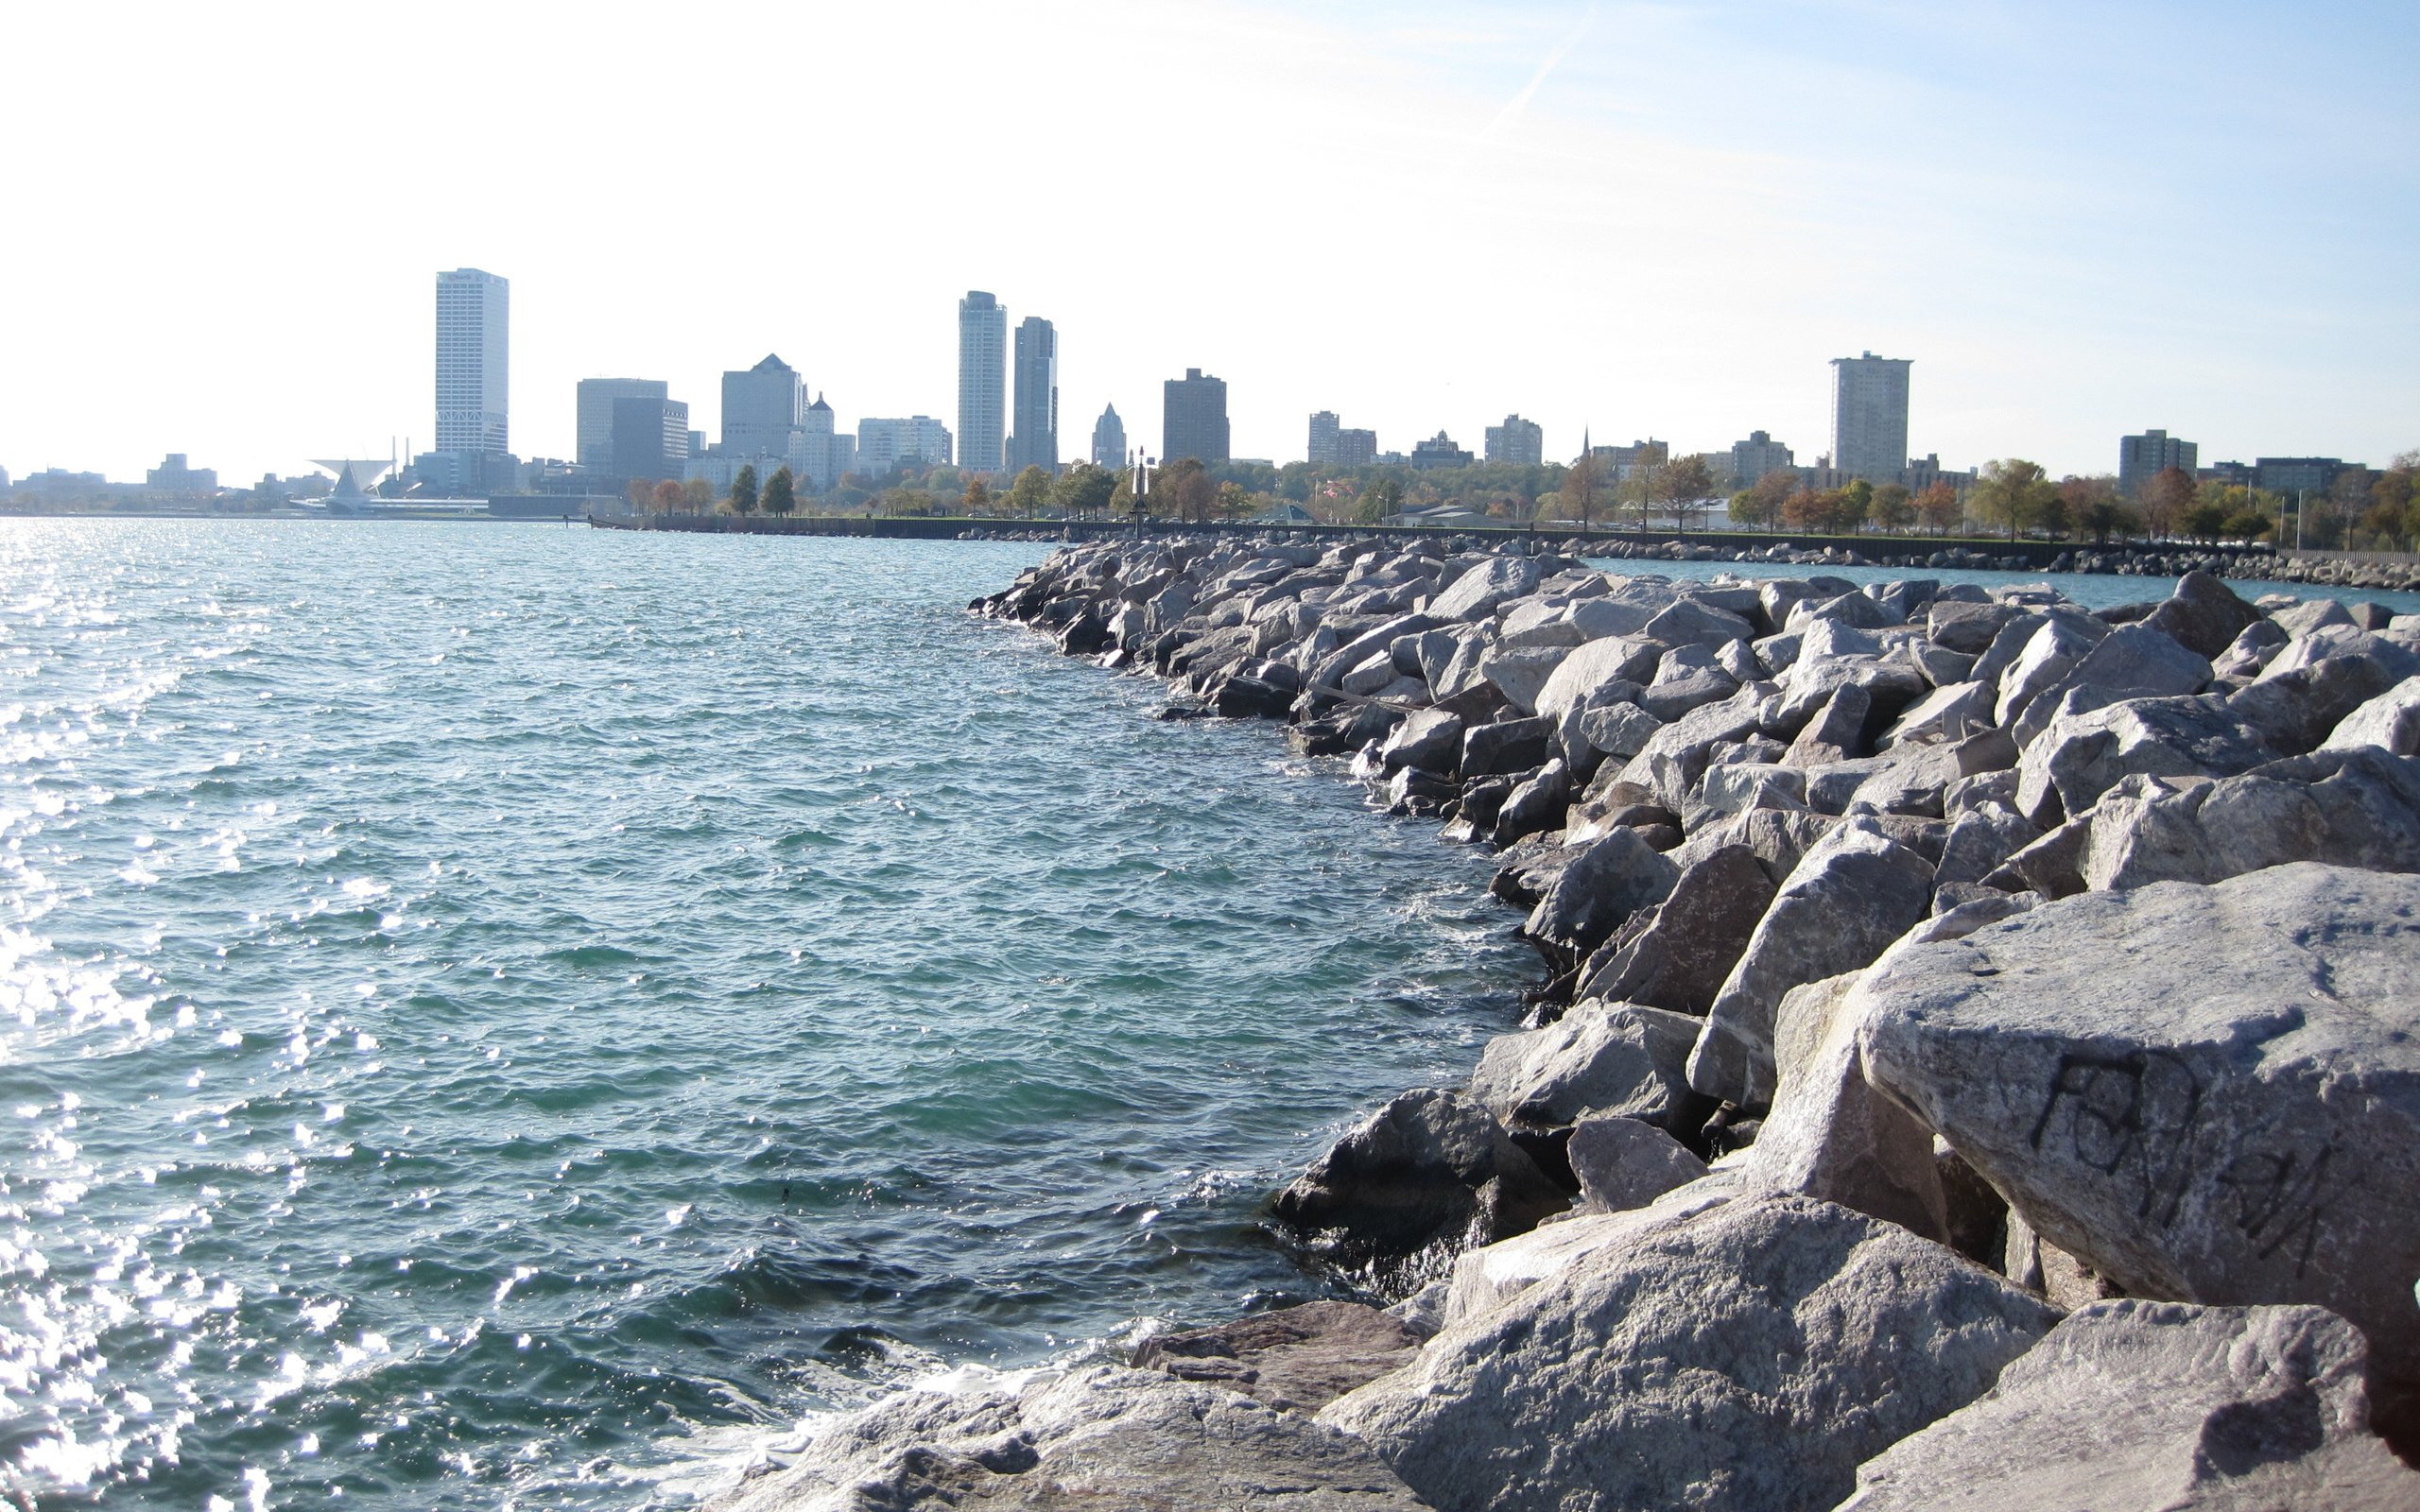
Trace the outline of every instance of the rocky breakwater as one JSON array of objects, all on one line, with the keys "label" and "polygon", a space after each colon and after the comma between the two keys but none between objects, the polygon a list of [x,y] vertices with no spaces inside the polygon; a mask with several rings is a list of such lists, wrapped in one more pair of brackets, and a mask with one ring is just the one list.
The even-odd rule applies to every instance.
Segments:
[{"label": "rocky breakwater", "polygon": [[1545,965],[1527,1024],[1492,1041],[1465,1087],[1415,1089],[1373,1112],[1271,1203],[1271,1225],[1363,1294],[1154,1339],[1132,1360],[978,1397],[911,1398],[847,1418],[728,1501],[745,1508],[939,1506],[1637,1508],[2419,1507],[2420,1381],[2420,627],[2368,606],[2251,604],[2198,573],[2159,602],[2092,613],[2048,589],[1807,579],[1715,585],[1602,574],[1567,558],[1232,541],[1105,543],[1062,551],[977,609],[1046,632],[1063,651],[1167,679],[1173,713],[1281,720],[1295,749],[1337,757],[1383,807],[1502,851],[1495,885]]}]

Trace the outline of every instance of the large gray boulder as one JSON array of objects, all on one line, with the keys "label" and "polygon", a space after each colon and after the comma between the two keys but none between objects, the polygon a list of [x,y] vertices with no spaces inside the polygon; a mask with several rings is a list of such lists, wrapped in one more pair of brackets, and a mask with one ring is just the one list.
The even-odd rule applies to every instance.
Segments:
[{"label": "large gray boulder", "polygon": [[2407,679],[2364,702],[2338,723],[2322,746],[2323,749],[2347,749],[2368,745],[2402,756],[2420,755],[2420,675]]},{"label": "large gray boulder", "polygon": [[1463,721],[1456,715],[1434,708],[1416,712],[1405,719],[1382,744],[1379,754],[1383,769],[1391,773],[1409,766],[1448,777],[1455,776],[1465,731]]},{"label": "large gray boulder", "polygon": [[1643,684],[1655,676],[1663,648],[1647,642],[1609,638],[1593,640],[1570,651],[1555,666],[1534,698],[1534,709],[1540,715],[1559,720],[1575,709],[1587,708],[1601,701],[1600,693],[1620,682]]},{"label": "large gray boulder", "polygon": [[1835,828],[1806,852],[1780,888],[1714,1003],[1689,1063],[1690,1084],[1704,1094],[1752,1108],[1768,1105],[1774,1086],[1773,1035],[1775,1014],[1785,994],[1793,988],[1861,969],[1928,915],[1934,869],[1916,852],[1886,837],[1869,822],[1852,820]]},{"label": "large gray boulder", "polygon": [[1669,645],[1698,644],[1712,651],[1733,641],[1754,640],[1755,628],[1741,616],[1694,597],[1677,599],[1649,621],[1641,632],[1644,637]]},{"label": "large gray boulder", "polygon": [[1472,1077],[1471,1096],[1505,1124],[1547,1128],[1568,1125],[1590,1114],[1618,1115],[1670,1129],[1690,1101],[1685,1066],[1699,1027],[1694,1018],[1632,1004],[1584,1001],[1546,1027],[1491,1039]]},{"label": "large gray boulder", "polygon": [[1720,847],[1680,871],[1668,896],[1652,909],[1634,916],[1584,965],[1576,990],[1579,996],[1631,1002],[1699,1016],[1707,1013],[1778,890],[1751,847],[1733,843]]},{"label": "large gray boulder", "polygon": [[2208,887],[2173,884],[2061,899],[1955,940],[1897,951],[1860,982],[1866,1074],[1949,1142],[2040,1234],[2135,1296],[2219,1304],[2314,1302],[2336,1310],[2367,1331],[2390,1377],[2420,1380],[2420,999],[2411,989],[2420,951],[2420,878],[2301,864],[2257,871]]},{"label": "large gray boulder", "polygon": [[1703,1161],[1663,1128],[1638,1119],[1616,1115],[1589,1116],[1580,1121],[1571,1131],[1565,1154],[1581,1190],[1581,1212],[1602,1213],[1631,1211],[1645,1207],[1667,1194],[1703,1178],[1709,1173]]},{"label": "large gray boulder", "polygon": [[2211,576],[2197,569],[2183,576],[2169,598],[2160,604],[2139,624],[2165,633],[2204,659],[2218,659],[2244,630],[2262,618],[2259,611]]},{"label": "large gray boulder", "polygon": [[1507,647],[1499,643],[1480,657],[1480,675],[1511,706],[1525,715],[1538,713],[1538,698],[1554,672],[1572,650],[1564,646]]},{"label": "large gray boulder", "polygon": [[1408,1512],[1426,1506],[1360,1441],[1297,1413],[1284,1412],[1232,1391],[1178,1381],[1158,1372],[1097,1367],[1034,1382],[1019,1391],[905,1392],[823,1425],[796,1460],[711,1502],[715,1512],[1072,1512],[1094,1508],[1150,1508],[1156,1512]]},{"label": "large gray boulder", "polygon": [[1347,1269],[1368,1269],[1382,1285],[1400,1283],[1465,1246],[1489,1243],[1525,1231],[1548,1214],[1567,1210],[1567,1200],[1480,1104],[1455,1091],[1422,1088],[1402,1094],[1350,1131],[1274,1198],[1271,1212],[1317,1255]]},{"label": "large gray boulder", "polygon": [[2162,632],[2137,624],[2116,629],[2086,651],[2062,678],[2040,693],[2013,722],[2013,732],[2020,745],[2029,740],[2058,713],[2079,713],[2130,699],[2190,696],[2205,689],[2213,673],[2210,662]]},{"label": "large gray boulder", "polygon": [[1429,602],[1425,612],[1437,622],[1470,621],[1494,612],[1504,601],[1525,595],[1536,590],[1541,575],[1538,563],[1531,558],[1493,555],[1466,570]]},{"label": "large gray boulder", "polygon": [[1309,1414],[1345,1392],[1402,1366],[1421,1342],[1402,1322],[1378,1309],[1352,1301],[1323,1300],[1253,1314],[1205,1329],[1154,1334],[1136,1350],[1133,1366],[1244,1393],[1275,1408]]},{"label": "large gray boulder", "polygon": [[2368,1428],[2364,1340],[2340,1317],[2314,1307],[2213,1308],[2116,1299],[2083,1307],[2005,1370],[1985,1397],[1900,1442],[1858,1469],[1858,1490],[1841,1512],[1979,1512],[1984,1508],[2091,1508],[2098,1512],[2273,1512],[2292,1507],[2347,1512],[2405,1512],[2420,1504],[2420,1482]]},{"label": "large gray boulder", "polygon": [[[1494,1309],[1461,1317],[1423,1348],[1413,1365],[1331,1402],[1319,1420],[1365,1438],[1422,1497],[1443,1512],[1820,1512],[1851,1492],[1857,1464],[1976,1399],[2055,1321],[2048,1307],[1943,1247],[1841,1207],[1791,1196],[1728,1201],[1680,1222],[1631,1224],[1627,1242],[1592,1249]],[[1625,1226],[1624,1215],[1556,1226]]]},{"label": "large gray boulder", "polygon": [[2046,828],[2066,817],[2083,814],[2123,777],[2135,774],[2172,776],[2227,776],[2244,772],[2277,755],[2253,730],[2232,716],[2218,696],[2202,696],[2139,699],[2057,717],[2023,749],[2019,762],[2015,808],[2033,822]]},{"label": "large gray boulder", "polygon": [[1633,829],[1616,829],[1581,850],[1532,911],[1522,931],[1560,973],[1581,963],[1635,911],[1665,901],[1679,877],[1677,865],[1647,845]]}]

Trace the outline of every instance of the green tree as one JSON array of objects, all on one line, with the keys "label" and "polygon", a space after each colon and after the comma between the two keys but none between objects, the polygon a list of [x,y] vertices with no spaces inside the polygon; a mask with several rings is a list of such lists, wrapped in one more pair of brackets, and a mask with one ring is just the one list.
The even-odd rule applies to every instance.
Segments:
[{"label": "green tree", "polygon": [[1400,482],[1391,476],[1377,479],[1361,494],[1355,511],[1356,518],[1362,523],[1377,523],[1394,514],[1401,508],[1403,492]]},{"label": "green tree", "polygon": [[1691,528],[1691,517],[1703,511],[1705,503],[1714,492],[1714,484],[1710,469],[1702,455],[1685,454],[1660,464],[1654,469],[1653,483],[1658,498],[1671,512],[1679,527],[1684,530]]},{"label": "green tree", "polygon": [[1874,485],[1867,479],[1861,477],[1853,479],[1840,490],[1839,517],[1841,527],[1851,533],[1858,532],[1871,514],[1875,491]]},{"label": "green tree", "polygon": [[2197,503],[2184,512],[2178,525],[2187,537],[2214,543],[2227,527],[2231,513],[2222,503]]},{"label": "green tree", "polygon": [[702,513],[710,511],[715,502],[713,485],[704,477],[700,476],[688,479],[681,485],[682,496],[678,507],[684,507],[691,512]]},{"label": "green tree", "polygon": [[1023,517],[1031,518],[1039,514],[1049,499],[1051,475],[1038,465],[1029,465],[1015,477],[1010,491],[1010,504],[1012,510]]},{"label": "green tree", "polygon": [[2114,498],[2101,498],[2086,504],[2078,514],[2078,525],[2092,534],[2096,546],[2106,547],[2112,535],[2129,530],[2138,523],[2131,512]]},{"label": "green tree", "polygon": [[765,487],[761,502],[766,512],[776,517],[786,517],[793,511],[796,504],[794,475],[790,468],[785,464],[775,472]]},{"label": "green tree", "polygon": [[754,513],[758,501],[758,476],[752,464],[743,464],[731,488],[727,501],[733,512],[744,516]]},{"label": "green tree", "polygon": [[1200,459],[1186,456],[1162,466],[1150,478],[1150,494],[1151,507],[1161,514],[1186,521],[1206,523],[1217,499],[1217,483]]},{"label": "green tree", "polygon": [[1799,475],[1795,471],[1783,469],[1770,472],[1734,498],[1729,511],[1736,523],[1770,528],[1780,519],[1783,505],[1799,488]]},{"label": "green tree", "polygon": [[1892,482],[1876,489],[1872,496],[1870,517],[1876,525],[1888,532],[1903,532],[1912,524],[1916,517],[1910,490],[1901,483]]},{"label": "green tree", "polygon": [[1108,509],[1118,484],[1117,477],[1089,460],[1073,464],[1052,486],[1050,493],[1051,503],[1069,518],[1088,518],[1097,516]]},{"label": "green tree", "polygon": [[2044,469],[2035,462],[2009,457],[1988,463],[1970,501],[1975,513],[1988,524],[2005,525],[2012,542],[2044,512],[2048,503],[2057,497],[2057,487],[2048,481]]}]

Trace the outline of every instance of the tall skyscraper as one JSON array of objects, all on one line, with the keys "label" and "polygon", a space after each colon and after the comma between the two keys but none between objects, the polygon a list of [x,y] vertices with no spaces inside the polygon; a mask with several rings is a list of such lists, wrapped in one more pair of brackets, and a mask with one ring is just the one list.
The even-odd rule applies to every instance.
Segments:
[{"label": "tall skyscraper", "polygon": [[932,417],[919,416],[905,418],[862,418],[857,427],[857,470],[871,477],[880,477],[904,461],[919,461],[928,465],[946,465],[951,462],[952,439],[949,430]]},{"label": "tall skyscraper", "polygon": [[581,379],[577,386],[576,436],[575,459],[579,467],[600,472],[614,472],[614,402],[627,398],[662,402],[668,399],[668,386],[665,381],[620,378]]},{"label": "tall skyscraper", "polygon": [[1794,454],[1788,444],[1773,441],[1767,431],[1755,430],[1745,439],[1734,443],[1729,453],[1728,472],[1729,478],[1742,487],[1755,483],[1772,472],[1795,468]]},{"label": "tall skyscraper", "polygon": [[1309,416],[1306,459],[1313,466],[1336,464],[1340,421],[1336,412],[1319,411]]},{"label": "tall skyscraper", "polygon": [[1218,377],[1203,374],[1200,369],[1187,369],[1184,379],[1165,381],[1163,446],[1162,460],[1167,463],[1189,456],[1207,463],[1229,460],[1230,447],[1226,385]]},{"label": "tall skyscraper", "polygon": [[2141,435],[2120,438],[2119,489],[2127,497],[2138,497],[2151,479],[2169,467],[2175,467],[2191,475],[2197,469],[2198,443],[2169,438],[2164,430],[2152,429]]},{"label": "tall skyscraper", "polygon": [[1059,463],[1056,331],[1051,321],[1028,315],[1016,327],[1014,348],[1013,429],[1008,442],[1007,470],[1013,474],[1034,465],[1055,473]]},{"label": "tall skyscraper", "polygon": [[1832,359],[1835,380],[1833,469],[1848,476],[1878,483],[1897,480],[1908,466],[1909,375],[1910,360],[1879,358],[1868,352],[1858,358]]},{"label": "tall skyscraper", "polygon": [[1543,430],[1538,424],[1513,414],[1508,415],[1501,425],[1486,427],[1484,458],[1490,462],[1539,467],[1543,462]]},{"label": "tall skyscraper", "polygon": [[618,396],[611,401],[611,429],[606,464],[612,474],[626,480],[650,479],[659,481],[681,478],[689,452],[688,405],[665,397],[660,383],[654,395]]},{"label": "tall skyscraper", "polygon": [[1128,444],[1126,430],[1113,404],[1106,406],[1092,434],[1091,455],[1094,464],[1115,472],[1126,464]]},{"label": "tall skyscraper", "polygon": [[971,290],[959,303],[959,343],[958,425],[957,439],[959,464],[970,472],[995,472],[1003,466],[1006,398],[1006,314],[992,293]]},{"label": "tall skyscraper", "polygon": [[484,455],[509,454],[509,280],[477,269],[460,268],[436,275],[436,452]]},{"label": "tall skyscraper", "polygon": [[791,434],[800,424],[804,393],[799,374],[774,354],[769,354],[749,370],[727,370],[722,377],[722,420],[721,443],[724,455],[744,459],[765,456],[786,456]]}]

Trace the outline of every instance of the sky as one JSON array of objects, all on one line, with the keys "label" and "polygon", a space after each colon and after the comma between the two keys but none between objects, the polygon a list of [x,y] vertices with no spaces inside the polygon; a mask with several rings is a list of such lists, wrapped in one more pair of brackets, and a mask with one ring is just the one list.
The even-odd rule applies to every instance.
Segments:
[{"label": "sky", "polygon": [[434,273],[473,266],[511,279],[511,445],[521,455],[570,456],[579,377],[661,377],[713,434],[721,373],[778,352],[839,416],[935,414],[956,428],[956,300],[972,287],[1058,325],[1063,455],[1082,456],[1102,404],[1115,402],[1137,445],[1157,448],[1162,381],[1195,366],[1227,380],[1236,455],[1299,460],[1311,410],[1331,409],[1401,451],[1442,429],[1474,451],[1509,411],[1541,422],[1549,457],[1647,437],[1710,451],[1763,428],[1809,462],[1829,448],[1829,358],[1866,352],[1912,359],[1910,449],[1956,468],[2026,455],[2060,473],[2114,472],[2118,436],[2154,426],[2200,443],[2202,459],[2322,454],[2377,464],[2420,444],[2420,9],[2410,5],[1813,0],[1759,4],[1260,4],[1234,0],[626,5],[349,3],[0,7],[0,465],[18,476],[53,465],[130,480],[175,450],[233,483],[432,440]]}]

